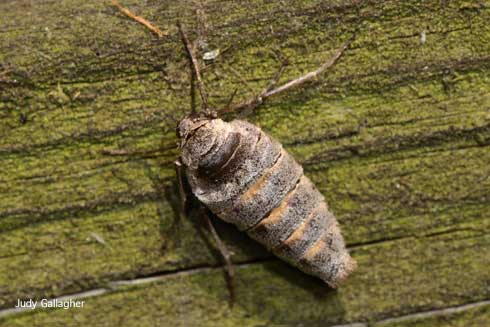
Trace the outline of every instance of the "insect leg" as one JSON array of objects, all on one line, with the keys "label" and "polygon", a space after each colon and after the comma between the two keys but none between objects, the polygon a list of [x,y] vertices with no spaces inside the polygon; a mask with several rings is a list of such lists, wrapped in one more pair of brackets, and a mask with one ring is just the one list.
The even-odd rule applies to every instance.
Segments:
[{"label": "insect leg", "polygon": [[323,64],[317,69],[284,84],[274,89],[274,87],[278,80],[284,69],[284,64],[279,70],[269,84],[270,85],[257,96],[251,99],[230,107],[226,107],[218,111],[218,115],[231,112],[237,112],[244,109],[251,108],[253,109],[263,104],[266,99],[277,94],[281,93],[294,87],[299,86],[315,78],[337,62],[353,40],[351,39],[341,47],[337,49],[333,55]]},{"label": "insect leg", "polygon": [[261,94],[262,97],[268,92],[272,90],[279,80],[285,70],[285,69],[288,64],[288,62],[283,62],[280,67],[276,72],[271,80],[268,85]]},{"label": "insect leg", "polygon": [[291,88],[302,85],[306,82],[315,78],[326,70],[334,65],[340,58],[344,52],[349,46],[352,40],[348,41],[350,42],[345,43],[342,47],[338,48],[330,58],[322,65],[316,70],[308,73],[298,78],[286,83],[278,88],[272,89],[267,92],[263,95],[264,99],[274,95],[285,91]]},{"label": "insect leg", "polygon": [[[235,111],[238,111],[242,109],[255,109],[263,103],[263,95],[272,90],[279,80],[281,76],[285,70],[286,66],[289,64],[288,61],[281,58],[281,65],[279,69],[275,73],[269,83],[267,87],[258,95],[241,104],[239,108],[236,106],[231,107],[232,101],[238,90],[236,88],[233,94],[228,101],[224,109],[220,110],[219,113],[223,113]],[[241,80],[242,84],[248,87],[246,82],[233,68],[232,70]]]},{"label": "insect leg", "polygon": [[231,104],[238,90],[239,89],[235,89],[231,96],[230,97],[227,103],[226,107],[229,107]]},{"label": "insect leg", "polygon": [[211,234],[214,239],[224,261],[226,265],[226,270],[227,276],[226,274],[227,284],[228,288],[230,297],[230,306],[233,306],[235,299],[235,293],[234,280],[235,272],[233,264],[231,260],[230,252],[228,250],[224,242],[220,238],[207,212],[207,208],[201,207],[202,215],[207,228]]},{"label": "insect leg", "polygon": [[187,194],[184,187],[183,170],[182,163],[180,159],[178,159],[178,160],[174,162],[175,166],[176,174],[178,181],[179,194],[180,202],[180,206],[179,210],[180,218],[182,219],[186,216],[187,200]]},{"label": "insect leg", "polygon": [[[206,208],[202,205],[200,208],[202,215],[204,225],[214,239],[218,249],[226,265],[226,279],[230,297],[230,306],[233,306],[235,299],[234,277],[235,273],[230,254],[226,246],[219,236],[211,221]],[[187,193],[184,187],[184,179],[183,164],[179,158],[175,163],[176,173],[179,185],[179,191],[181,202],[179,213],[182,220],[186,216],[187,198]]]}]

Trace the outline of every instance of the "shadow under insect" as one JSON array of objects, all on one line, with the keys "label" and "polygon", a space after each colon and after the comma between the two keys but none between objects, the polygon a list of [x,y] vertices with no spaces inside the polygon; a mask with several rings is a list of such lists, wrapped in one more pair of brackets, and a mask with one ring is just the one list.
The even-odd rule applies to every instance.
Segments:
[{"label": "shadow under insect", "polygon": [[195,243],[204,243],[214,260],[199,266],[221,266],[224,262],[215,242],[206,229],[203,215],[207,214],[215,227],[221,239],[231,251],[233,261],[238,271],[236,278],[240,286],[244,281],[241,277],[240,271],[258,263],[270,273],[283,280],[310,293],[316,299],[322,301],[328,300],[331,296],[335,294],[335,290],[330,287],[318,278],[306,274],[277,258],[264,247],[237,229],[234,225],[225,222],[203,207],[202,203],[190,192],[190,187],[185,179],[183,186],[187,195],[187,200],[184,217],[181,213],[182,201],[179,197],[179,186],[177,181],[172,182],[164,191],[166,199],[172,206],[174,217],[172,223],[162,222],[160,226],[167,226],[162,231],[162,236],[166,239],[170,238],[177,240],[175,246],[180,247],[179,240],[186,238],[184,225],[190,225],[197,233],[200,241],[194,240]]}]

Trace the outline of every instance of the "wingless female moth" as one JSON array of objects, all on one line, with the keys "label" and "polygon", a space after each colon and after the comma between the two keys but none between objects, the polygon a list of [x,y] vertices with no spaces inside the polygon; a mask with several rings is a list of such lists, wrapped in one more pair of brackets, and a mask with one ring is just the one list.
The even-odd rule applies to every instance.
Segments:
[{"label": "wingless female moth", "polygon": [[[179,122],[176,133],[180,139],[180,157],[176,162],[177,177],[179,178],[181,198],[185,207],[186,196],[183,185],[187,181],[197,199],[219,218],[236,226],[280,258],[308,274],[316,276],[335,288],[355,269],[356,263],[348,253],[335,216],[330,212],[323,196],[303,172],[303,168],[279,143],[256,126],[243,120],[222,121],[219,117],[224,113],[235,113],[244,109],[254,109],[263,104],[266,99],[300,85],[314,78],[336,63],[348,47],[350,42],[337,49],[331,58],[317,69],[280,86],[276,87],[285,65],[280,68],[268,86],[257,96],[245,102],[216,110],[209,108],[205,89],[198,64],[191,45],[182,25],[178,22],[178,29],[186,50],[192,71],[192,87],[196,79],[202,102],[202,110],[198,113],[194,109]],[[217,234],[209,218],[204,212],[207,224],[226,262],[230,294],[233,302],[233,276],[234,272],[229,253]],[[118,8],[131,18],[138,17],[119,5]],[[143,19],[145,27],[150,24],[152,32],[161,31]]]}]

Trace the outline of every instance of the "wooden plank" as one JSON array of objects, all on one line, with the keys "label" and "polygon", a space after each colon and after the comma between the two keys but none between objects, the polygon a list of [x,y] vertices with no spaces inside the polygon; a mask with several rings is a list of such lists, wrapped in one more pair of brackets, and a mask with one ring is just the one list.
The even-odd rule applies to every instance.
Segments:
[{"label": "wooden plank", "polygon": [[[232,309],[228,308],[227,299],[228,295],[222,271],[218,269],[204,268],[159,276],[153,278],[109,284],[110,293],[85,299],[84,309],[56,310],[42,309],[22,314],[4,317],[4,326],[44,325],[51,323],[64,326],[74,321],[86,325],[114,325],[121,321],[128,325],[150,326],[154,324],[184,326],[192,325],[205,326],[215,326],[218,320],[224,326],[240,323],[247,326],[271,323],[289,325],[324,326],[338,323],[371,322],[382,321],[386,324],[401,324],[401,320],[383,320],[389,317],[397,317],[412,312],[433,310],[486,299],[489,295],[488,282],[490,275],[484,268],[490,264],[490,259],[487,254],[490,249],[490,236],[474,232],[457,232],[424,238],[411,237],[395,241],[378,243],[356,247],[352,252],[360,264],[358,270],[344,287],[334,291],[315,278],[307,278],[299,271],[278,260],[268,261],[263,263],[239,265],[237,269],[237,305]],[[480,321],[490,322],[488,308],[480,313]],[[474,252],[475,243],[479,245],[480,251]],[[405,320],[418,321],[417,316]],[[461,318],[459,314],[454,314],[456,320]]]},{"label": "wooden plank", "polygon": [[[193,37],[222,52],[217,61],[207,66],[204,75],[214,106],[223,105],[237,87],[237,102],[265,86],[279,64],[270,53],[279,48],[292,61],[283,81],[315,68],[358,29],[356,41],[340,63],[317,81],[272,101],[248,118],[282,142],[304,166],[307,174],[320,188],[342,225],[343,233],[356,258],[365,265],[360,271],[370,270],[378,286],[371,286],[370,280],[356,277],[346,287],[348,315],[343,316],[334,310],[332,322],[378,319],[488,299],[489,276],[483,269],[489,263],[482,256],[488,245],[490,189],[490,96],[488,4],[459,2],[353,2],[291,1],[286,7],[280,2],[252,2],[204,1],[197,20],[194,2],[143,3],[126,1],[126,5],[170,32],[168,39],[159,40],[102,1],[3,1],[0,28],[0,238],[0,308],[11,308],[18,298],[54,297],[102,287],[114,280],[136,278],[218,264],[216,253],[197,228],[198,215],[176,225],[177,188],[172,163],[177,156],[175,124],[169,116],[182,117],[189,107],[187,62],[175,29],[176,18],[182,19]],[[221,223],[218,228],[233,251],[236,263],[254,262],[271,256],[232,227]],[[306,302],[321,312],[330,302],[312,298]],[[425,285],[412,296],[410,289],[392,280]],[[137,152],[131,156],[107,156],[105,150]],[[248,311],[259,298],[251,297],[241,303]],[[268,281],[282,278],[280,272],[263,275]],[[432,241],[441,237],[446,241],[432,248]],[[459,271],[469,265],[471,278]],[[391,266],[389,259],[400,263],[399,271]],[[465,289],[460,279],[477,286]],[[360,298],[373,305],[360,308]],[[428,291],[434,288],[442,293],[435,297]],[[295,279],[310,280],[308,276],[296,275]],[[299,292],[294,284],[284,289]],[[425,29],[425,44],[420,38]]]}]

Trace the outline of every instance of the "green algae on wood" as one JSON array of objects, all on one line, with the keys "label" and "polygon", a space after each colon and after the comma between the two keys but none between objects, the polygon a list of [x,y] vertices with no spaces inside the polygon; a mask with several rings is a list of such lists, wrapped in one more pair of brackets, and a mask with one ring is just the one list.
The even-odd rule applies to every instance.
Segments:
[{"label": "green algae on wood", "polygon": [[[207,268],[173,274],[163,275],[152,281],[124,285],[104,295],[86,298],[86,307],[82,310],[39,310],[18,315],[7,316],[3,320],[5,326],[28,325],[36,321],[40,326],[49,322],[62,325],[75,321],[91,325],[97,323],[111,325],[123,318],[128,325],[137,324],[143,326],[155,324],[185,326],[197,321],[199,326],[214,326],[218,318],[225,326],[241,320],[244,325],[264,324],[321,326],[347,322],[375,322],[389,317],[400,316],[416,311],[426,311],[457,305],[461,302],[481,301],[489,297],[485,286],[490,276],[484,269],[490,262],[486,254],[490,247],[490,237],[470,231],[463,231],[418,239],[413,237],[361,246],[354,248],[353,253],[359,263],[359,268],[351,277],[350,282],[337,290],[331,289],[319,280],[305,275],[279,260],[237,266],[237,302],[233,309],[228,308],[228,295],[222,270]],[[477,243],[481,250],[476,254],[473,249]],[[481,316],[482,321],[490,321],[490,317]],[[456,266],[464,269],[454,270]],[[446,252],[451,255],[439,255]]]},{"label": "green algae on wood", "polygon": [[[105,286],[109,281],[219,263],[216,253],[195,229],[197,218],[174,225],[177,200],[172,161],[178,156],[172,117],[181,118],[189,109],[189,85],[186,59],[174,26],[177,18],[182,19],[194,39],[200,37],[210,48],[222,50],[216,61],[206,67],[204,77],[211,95],[210,103],[220,106],[239,87],[236,102],[263,88],[279,65],[273,54],[278,49],[291,61],[283,81],[315,68],[358,29],[355,43],[339,63],[316,81],[271,101],[248,118],[279,140],[304,166],[308,176],[319,186],[339,220],[352,251],[383,282],[369,290],[369,280],[353,283],[360,288],[357,296],[370,304],[373,315],[355,306],[361,302],[349,297],[345,320],[368,319],[474,302],[489,297],[485,287],[460,295],[459,271],[468,264],[473,285],[489,284],[481,255],[489,242],[481,236],[489,231],[490,104],[488,55],[490,48],[489,10],[484,2],[355,2],[293,1],[288,3],[257,1],[204,1],[201,5],[206,27],[198,27],[194,1],[157,3],[123,2],[170,33],[170,38],[160,41],[105,2],[68,0],[57,2],[5,2],[0,4],[3,14],[0,23],[0,265],[0,308],[12,306],[17,297],[51,297]],[[218,226],[235,253],[235,261],[246,262],[269,257],[266,252],[225,224]],[[454,280],[452,292],[441,289],[437,299],[419,292],[412,304],[408,287],[392,294],[393,307],[381,299],[390,298],[388,282],[401,276],[408,282],[431,284],[435,276],[434,288]],[[403,248],[432,240],[435,234],[445,236],[445,246],[405,253]],[[398,271],[376,257],[394,252],[417,266],[402,264]],[[385,252],[362,252],[358,245],[381,243]],[[311,299],[312,307],[329,312],[338,305]],[[134,156],[108,156],[103,153],[122,150],[133,152]],[[270,272],[265,281],[281,278],[280,272]],[[232,319],[261,323],[242,314]],[[243,304],[251,309],[257,299],[252,296]],[[448,264],[435,272],[438,257]],[[211,282],[205,274],[200,281],[209,286],[222,281]],[[460,237],[474,239],[461,245]],[[377,299],[367,297],[371,293],[380,294]],[[419,40],[425,30],[425,44]],[[298,273],[296,279],[309,279]],[[275,307],[267,302],[266,311]]]}]

